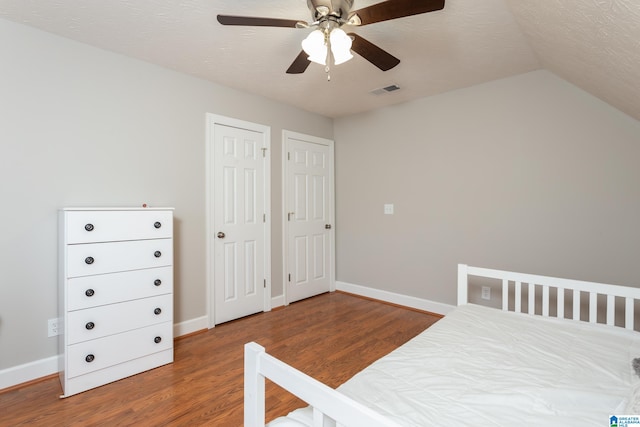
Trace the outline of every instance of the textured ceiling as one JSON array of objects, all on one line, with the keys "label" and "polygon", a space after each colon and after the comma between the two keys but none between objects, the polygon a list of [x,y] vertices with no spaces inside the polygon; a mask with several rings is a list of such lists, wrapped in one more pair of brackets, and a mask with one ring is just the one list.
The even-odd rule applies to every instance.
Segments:
[{"label": "textured ceiling", "polygon": [[[640,120],[640,0],[447,0],[444,10],[351,29],[401,59],[400,65],[384,73],[359,56],[344,64],[332,68],[329,83],[322,66],[312,64],[302,75],[286,75],[285,71],[300,51],[300,43],[310,30],[261,27],[231,27],[218,24],[216,14],[247,15],[310,21],[310,13],[304,0],[0,0],[0,17],[25,24],[69,38],[283,102],[330,117],[344,116],[542,68],[547,69]],[[370,91],[392,84],[400,85],[401,90],[374,96]],[[380,0],[355,0],[355,10],[374,4]]]},{"label": "textured ceiling", "polygon": [[508,4],[533,50],[537,53],[541,66],[628,114],[640,121],[640,0],[507,0]]}]

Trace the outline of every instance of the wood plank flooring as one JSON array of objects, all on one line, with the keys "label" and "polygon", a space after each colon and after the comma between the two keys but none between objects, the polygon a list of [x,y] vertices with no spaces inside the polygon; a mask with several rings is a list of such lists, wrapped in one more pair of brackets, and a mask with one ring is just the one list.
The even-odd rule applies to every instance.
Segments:
[{"label": "wood plank flooring", "polygon": [[[438,320],[437,316],[337,292],[311,298],[268,313],[262,313],[217,326],[211,330],[176,340],[174,363],[64,399],[58,399],[62,391],[57,377],[0,393],[0,426],[128,426],[242,426],[243,417],[243,344],[254,341],[265,347],[269,353],[332,387],[336,387],[371,363],[404,343]],[[267,383],[267,421],[306,405],[272,383]]]}]

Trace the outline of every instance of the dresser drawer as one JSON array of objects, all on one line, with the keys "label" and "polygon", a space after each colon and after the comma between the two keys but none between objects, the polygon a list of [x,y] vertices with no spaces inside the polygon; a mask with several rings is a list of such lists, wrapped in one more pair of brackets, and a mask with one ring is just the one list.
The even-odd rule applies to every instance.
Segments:
[{"label": "dresser drawer", "polygon": [[67,245],[67,278],[157,267],[172,265],[173,255],[173,239],[155,239],[153,240],[127,241],[119,242]]},{"label": "dresser drawer", "polygon": [[65,329],[68,344],[74,344],[80,342],[99,338],[109,335],[117,334],[122,332],[172,320],[173,316],[172,308],[173,302],[173,294],[167,294],[154,297],[130,301],[87,309],[74,311],[68,313]]},{"label": "dresser drawer", "polygon": [[171,237],[173,230],[172,211],[163,210],[99,211],[86,210],[88,211],[66,211],[66,242],[70,244],[113,241],[146,239]]},{"label": "dresser drawer", "polygon": [[84,342],[67,347],[66,374],[70,378],[113,366],[131,360],[172,348],[173,344],[172,321],[115,335],[111,335],[103,338]]},{"label": "dresser drawer", "polygon": [[67,309],[71,311],[137,299],[165,294],[173,292],[173,270],[171,266],[91,276],[77,277],[68,280],[66,293],[67,303]]}]

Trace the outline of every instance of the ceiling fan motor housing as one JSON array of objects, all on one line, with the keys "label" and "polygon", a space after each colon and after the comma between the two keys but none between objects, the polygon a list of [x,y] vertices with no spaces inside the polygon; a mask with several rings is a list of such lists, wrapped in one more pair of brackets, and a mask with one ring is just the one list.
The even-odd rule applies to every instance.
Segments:
[{"label": "ceiling fan motor housing", "polygon": [[307,5],[311,11],[313,20],[316,21],[329,15],[340,18],[347,19],[348,14],[352,9],[354,0],[307,0]]}]

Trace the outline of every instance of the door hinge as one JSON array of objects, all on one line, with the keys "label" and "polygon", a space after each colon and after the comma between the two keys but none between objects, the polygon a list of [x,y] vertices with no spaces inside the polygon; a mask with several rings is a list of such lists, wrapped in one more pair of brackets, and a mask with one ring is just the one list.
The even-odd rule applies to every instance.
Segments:
[{"label": "door hinge", "polygon": [[263,287],[266,288],[266,277],[264,280]]},{"label": "door hinge", "polygon": [[263,213],[263,223],[266,223],[266,213]]},{"label": "door hinge", "polygon": [[262,150],[263,158],[266,157],[266,153],[267,149],[266,147],[262,147],[261,150]]},{"label": "door hinge", "polygon": [[287,160],[290,160],[290,152],[287,152]]},{"label": "door hinge", "polygon": [[291,282],[291,275],[289,272],[288,277],[288,281]]}]

